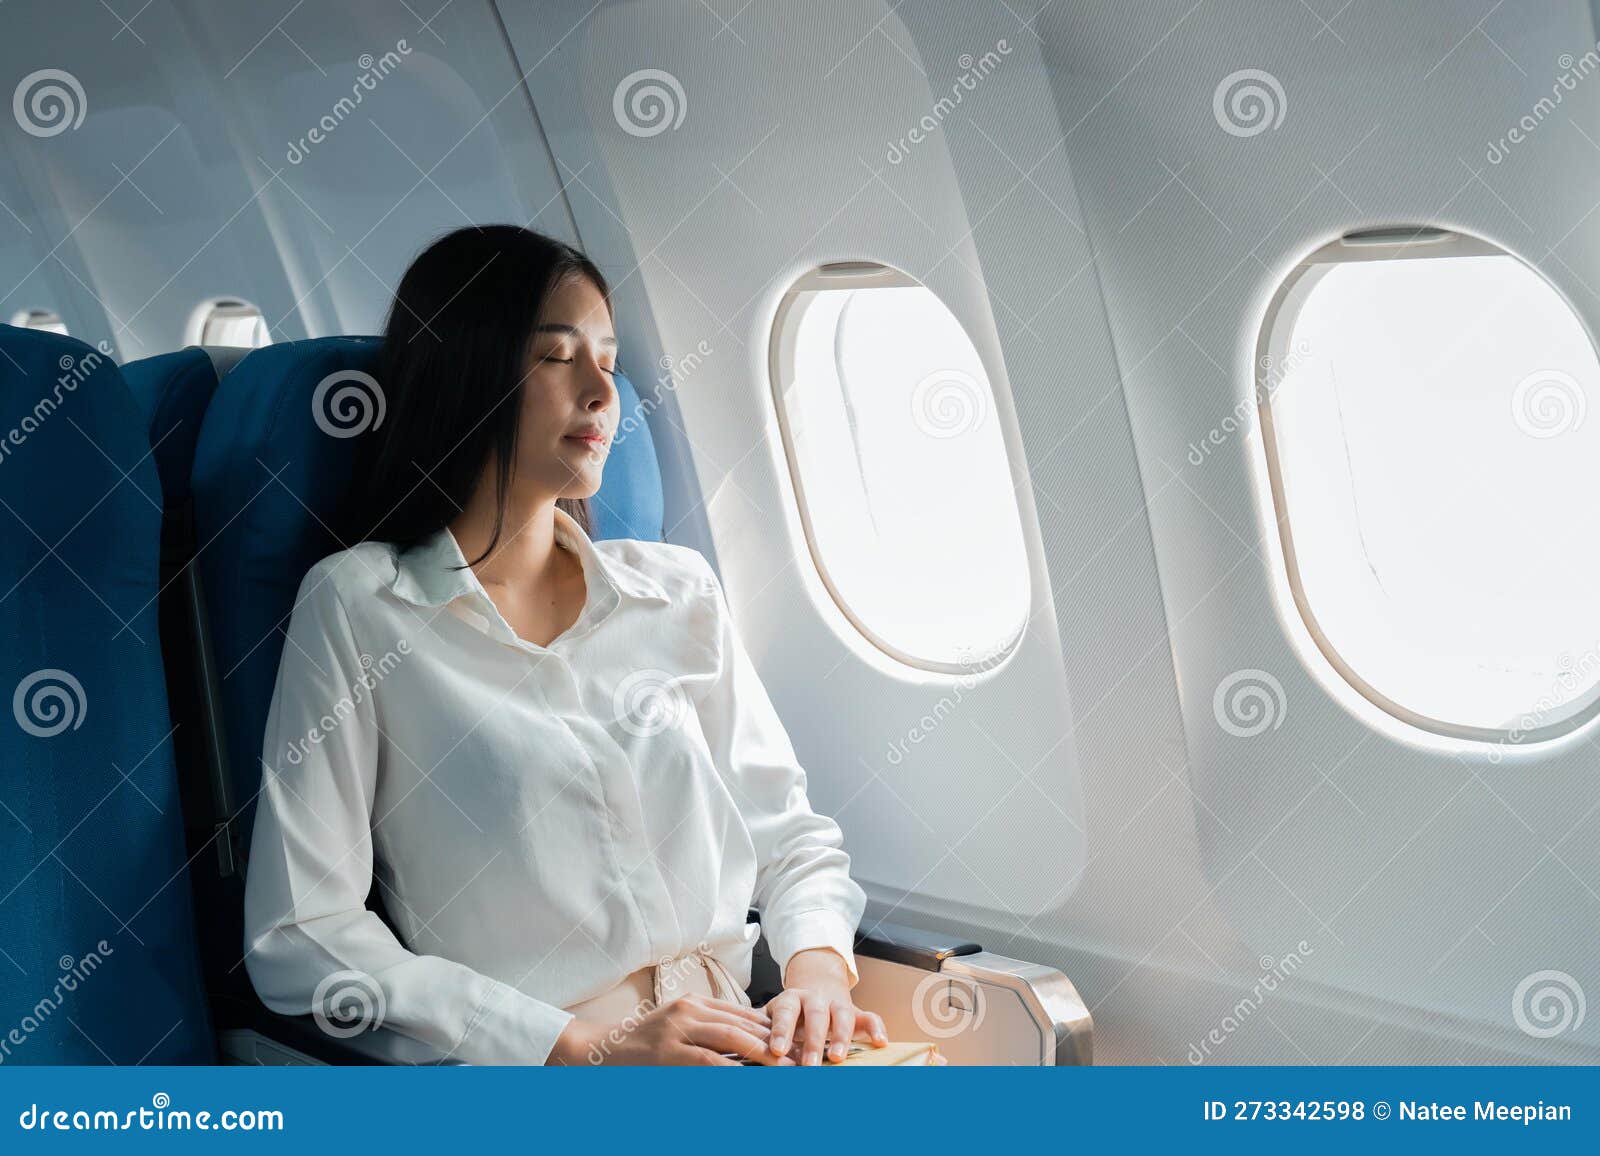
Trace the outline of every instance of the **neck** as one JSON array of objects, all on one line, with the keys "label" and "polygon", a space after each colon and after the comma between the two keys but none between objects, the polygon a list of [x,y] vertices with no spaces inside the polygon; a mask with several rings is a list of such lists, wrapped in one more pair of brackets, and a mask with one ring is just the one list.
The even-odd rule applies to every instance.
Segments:
[{"label": "neck", "polygon": [[508,495],[500,537],[487,555],[494,532],[496,514],[493,481],[479,487],[464,510],[448,525],[469,563],[483,555],[481,560],[472,564],[472,568],[485,587],[539,580],[557,564],[555,533],[555,501],[553,497],[517,493],[515,489]]}]

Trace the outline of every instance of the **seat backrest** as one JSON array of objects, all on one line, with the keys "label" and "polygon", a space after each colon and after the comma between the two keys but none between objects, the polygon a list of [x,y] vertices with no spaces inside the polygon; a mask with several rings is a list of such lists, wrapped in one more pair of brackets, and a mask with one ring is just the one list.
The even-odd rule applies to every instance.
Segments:
[{"label": "seat backrest", "polygon": [[180,350],[124,363],[122,373],[146,421],[164,496],[164,505],[171,510],[179,510],[189,498],[189,480],[202,420],[220,378],[249,351],[242,349],[190,346]]},{"label": "seat backrest", "polygon": [[8,545],[0,560],[0,690],[13,706],[0,731],[0,999],[0,1024],[17,1029],[0,1042],[6,1063],[177,1064],[214,1062],[215,1050],[197,955],[157,618],[161,493],[136,404],[111,357],[69,337],[0,325],[0,424],[0,516]]},{"label": "seat backrest", "polygon": [[[371,380],[382,341],[374,337],[337,337],[284,343],[255,350],[221,380],[205,414],[191,478],[199,551],[196,561],[209,613],[216,668],[222,673],[221,694],[227,754],[243,842],[248,842],[261,775],[262,741],[286,631],[301,580],[315,562],[352,544],[339,541],[333,529],[350,483],[357,443],[383,419],[382,385]],[[638,537],[659,540],[662,528],[662,485],[655,452],[636,391],[618,374],[622,419],[599,493],[591,500],[595,538]],[[348,406],[337,399],[346,388],[365,391],[365,402]]]},{"label": "seat backrest", "polygon": [[245,970],[238,966],[242,936],[242,877],[238,871],[239,831],[231,819],[237,807],[223,756],[225,737],[220,728],[220,676],[212,659],[204,597],[192,561],[199,547],[195,531],[190,480],[201,424],[219,380],[250,350],[192,347],[123,364],[122,373],[141,411],[160,478],[164,504],[161,544],[160,627],[169,701],[176,729],[173,738],[184,813],[191,882],[195,897],[202,964],[215,1021],[223,1027],[242,999],[248,1007],[251,995]]}]

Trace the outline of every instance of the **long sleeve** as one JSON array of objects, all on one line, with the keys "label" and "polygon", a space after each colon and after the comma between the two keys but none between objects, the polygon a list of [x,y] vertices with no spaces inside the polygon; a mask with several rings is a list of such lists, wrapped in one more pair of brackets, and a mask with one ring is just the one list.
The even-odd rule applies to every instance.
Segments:
[{"label": "long sleeve", "polygon": [[[325,564],[313,568],[302,584],[288,632],[264,739],[263,780],[253,832],[245,896],[245,962],[254,987],[267,1006],[285,1015],[320,1011],[334,1023],[355,996],[370,1010],[363,1017],[469,1062],[484,1064],[542,1064],[571,1015],[453,960],[410,952],[365,902],[373,879],[372,824],[380,739],[373,701],[375,681]],[[383,640],[378,650],[407,649],[403,639]]]},{"label": "long sleeve", "polygon": [[851,878],[842,833],[834,819],[813,812],[806,794],[806,777],[780,719],[735,628],[722,585],[707,564],[708,585],[715,600],[720,659],[718,675],[695,704],[717,769],[729,786],[753,840],[759,865],[755,898],[771,953],[781,973],[796,952],[814,947],[832,948],[846,961],[853,984],[858,977],[853,950],[854,934],[865,906],[865,893]]}]

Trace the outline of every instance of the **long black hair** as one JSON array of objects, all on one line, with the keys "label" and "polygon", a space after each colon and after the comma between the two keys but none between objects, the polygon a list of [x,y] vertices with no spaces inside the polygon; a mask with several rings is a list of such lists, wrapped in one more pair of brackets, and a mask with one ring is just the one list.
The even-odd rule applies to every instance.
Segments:
[{"label": "long black hair", "polygon": [[[572,277],[587,277],[610,303],[608,283],[590,259],[569,245],[517,225],[466,227],[439,238],[414,259],[400,283],[386,323],[384,342],[374,376],[384,393],[387,420],[360,440],[355,476],[343,519],[347,541],[380,540],[407,547],[437,532],[461,512],[491,462],[496,470],[496,520],[484,558],[500,541],[516,448],[527,355],[544,305],[552,291]],[[592,529],[587,498],[561,498],[556,503],[588,532]]]}]

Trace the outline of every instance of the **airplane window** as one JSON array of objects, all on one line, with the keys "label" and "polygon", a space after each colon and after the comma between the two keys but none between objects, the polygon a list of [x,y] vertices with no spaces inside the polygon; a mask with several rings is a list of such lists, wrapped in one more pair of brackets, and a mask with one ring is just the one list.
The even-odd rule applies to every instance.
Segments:
[{"label": "airplane window", "polygon": [[989,665],[1013,645],[1025,624],[1030,596],[1027,559],[1004,439],[988,374],[978,351],[953,313],[928,289],[903,273],[874,264],[844,263],[821,267],[799,280],[784,298],[773,330],[772,369],[780,426],[813,558],[826,586],[847,617],[880,649],[909,664],[955,673]]},{"label": "airplane window", "polygon": [[1357,689],[1391,713],[1433,732],[1500,743],[1554,738],[1591,718],[1600,692],[1600,538],[1591,519],[1594,463],[1600,459],[1600,417],[1586,414],[1591,400],[1600,401],[1600,361],[1585,325],[1551,284],[1525,263],[1477,238],[1428,229],[1354,234],[1311,256],[1279,292],[1263,333],[1258,391],[1268,463],[1293,594],[1319,648]]},{"label": "airplane window", "polygon": [[69,332],[64,322],[56,313],[46,310],[23,310],[13,315],[9,323],[16,327],[50,332],[66,336]]},{"label": "airplane window", "polygon": [[190,317],[185,344],[258,348],[271,344],[272,340],[261,311],[255,306],[243,300],[232,298],[216,298],[202,303]]}]

